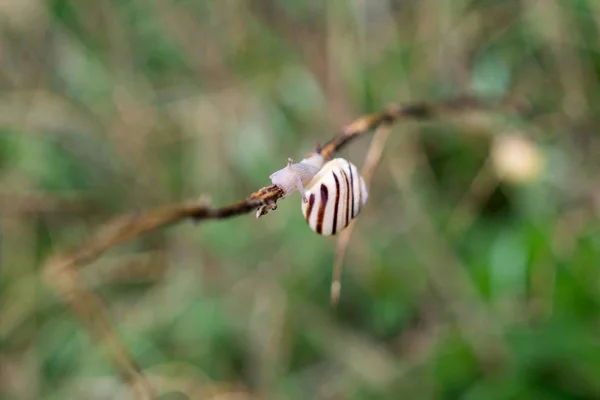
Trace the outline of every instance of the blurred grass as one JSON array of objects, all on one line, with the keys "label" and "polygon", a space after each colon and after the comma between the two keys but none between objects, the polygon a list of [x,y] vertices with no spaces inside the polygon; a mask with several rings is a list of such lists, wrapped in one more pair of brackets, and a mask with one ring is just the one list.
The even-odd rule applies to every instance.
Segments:
[{"label": "blurred grass", "polygon": [[[103,350],[40,280],[40,265],[51,252],[75,246],[112,215],[208,194],[216,205],[236,200],[269,183],[268,176],[290,157],[297,159],[357,117],[395,102],[428,100],[465,93],[522,98],[543,112],[535,118],[488,124],[460,122],[396,125],[371,187],[369,204],[359,218],[346,260],[340,304],[336,310],[329,306],[329,288],[336,241],[318,237],[302,222],[298,196],[282,201],[277,211],[257,221],[251,216],[196,225],[190,223],[157,232],[110,252],[83,273],[108,304],[115,328],[159,392],[187,392],[206,399],[219,388],[239,387],[263,398],[310,399],[591,399],[600,397],[598,182],[598,129],[600,58],[600,6],[594,1],[334,1],[70,1],[8,0],[1,3],[0,88],[1,269],[0,290],[0,397],[7,399],[126,398],[127,392]],[[519,185],[495,177],[494,169],[482,175],[482,193],[472,192],[472,183],[487,167],[494,136],[515,132],[534,139],[546,160],[539,180]],[[360,165],[369,139],[354,143],[343,155]],[[498,325],[492,329],[479,315]]]}]

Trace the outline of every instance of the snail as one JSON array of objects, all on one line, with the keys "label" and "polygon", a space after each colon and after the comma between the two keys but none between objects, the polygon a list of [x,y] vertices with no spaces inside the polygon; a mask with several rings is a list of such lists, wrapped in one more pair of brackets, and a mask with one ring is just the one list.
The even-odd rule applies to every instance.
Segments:
[{"label": "snail", "polygon": [[270,176],[272,183],[278,186],[284,193],[284,197],[289,196],[297,188],[302,198],[301,208],[305,219],[312,230],[321,235],[325,236],[334,235],[344,229],[360,212],[367,202],[368,196],[366,185],[356,166],[343,158],[336,158],[326,162],[321,154],[316,152],[311,156],[306,158],[295,164],[290,158],[286,167],[277,171]]}]

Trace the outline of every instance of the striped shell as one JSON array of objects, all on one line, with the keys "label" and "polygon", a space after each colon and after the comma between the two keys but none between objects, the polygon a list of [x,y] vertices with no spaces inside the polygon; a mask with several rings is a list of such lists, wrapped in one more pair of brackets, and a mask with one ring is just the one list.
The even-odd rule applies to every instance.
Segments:
[{"label": "striped shell", "polygon": [[368,200],[368,192],[364,180],[360,175],[356,166],[342,158],[335,158],[324,165],[309,183],[305,189],[308,202],[302,204],[302,211],[305,219],[313,231],[324,236],[334,235],[344,229],[360,212]]}]

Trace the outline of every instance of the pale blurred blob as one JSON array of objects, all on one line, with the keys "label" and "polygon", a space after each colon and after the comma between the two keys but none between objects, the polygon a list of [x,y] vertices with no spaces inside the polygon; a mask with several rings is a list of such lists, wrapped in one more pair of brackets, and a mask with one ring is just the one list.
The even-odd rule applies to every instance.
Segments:
[{"label": "pale blurred blob", "polygon": [[514,184],[525,184],[530,183],[538,178],[543,172],[545,165],[545,157],[536,144],[518,133],[513,133],[501,136],[495,139],[492,145],[491,153],[491,157],[494,169],[499,177],[501,179]]}]

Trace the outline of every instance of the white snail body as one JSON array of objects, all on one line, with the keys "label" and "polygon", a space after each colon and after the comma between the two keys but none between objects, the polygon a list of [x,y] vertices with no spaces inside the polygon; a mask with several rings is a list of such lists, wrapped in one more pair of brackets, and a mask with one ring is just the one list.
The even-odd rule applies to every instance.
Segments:
[{"label": "white snail body", "polygon": [[342,158],[336,158],[326,163],[323,167],[306,186],[305,195],[308,201],[302,203],[302,211],[305,219],[312,230],[321,235],[326,236],[334,235],[348,226],[352,219],[356,218],[368,200],[368,192],[364,180],[360,175],[356,166]]},{"label": "white snail body", "polygon": [[310,157],[303,159],[299,163],[295,163],[290,159],[288,159],[288,165],[272,174],[270,176],[272,183],[278,186],[284,193],[285,198],[297,188],[304,200],[307,200],[304,191],[304,185],[307,185],[320,170],[323,166],[324,160],[320,154],[316,153]]},{"label": "white snail body", "polygon": [[296,163],[289,159],[287,166],[270,175],[271,182],[278,186],[284,193],[285,198],[297,188],[302,196],[302,211],[305,219],[312,230],[321,235],[326,236],[334,235],[347,227],[352,219],[356,218],[367,202],[368,196],[366,185],[356,166],[342,158],[336,158],[326,163],[320,154],[315,154]]}]

